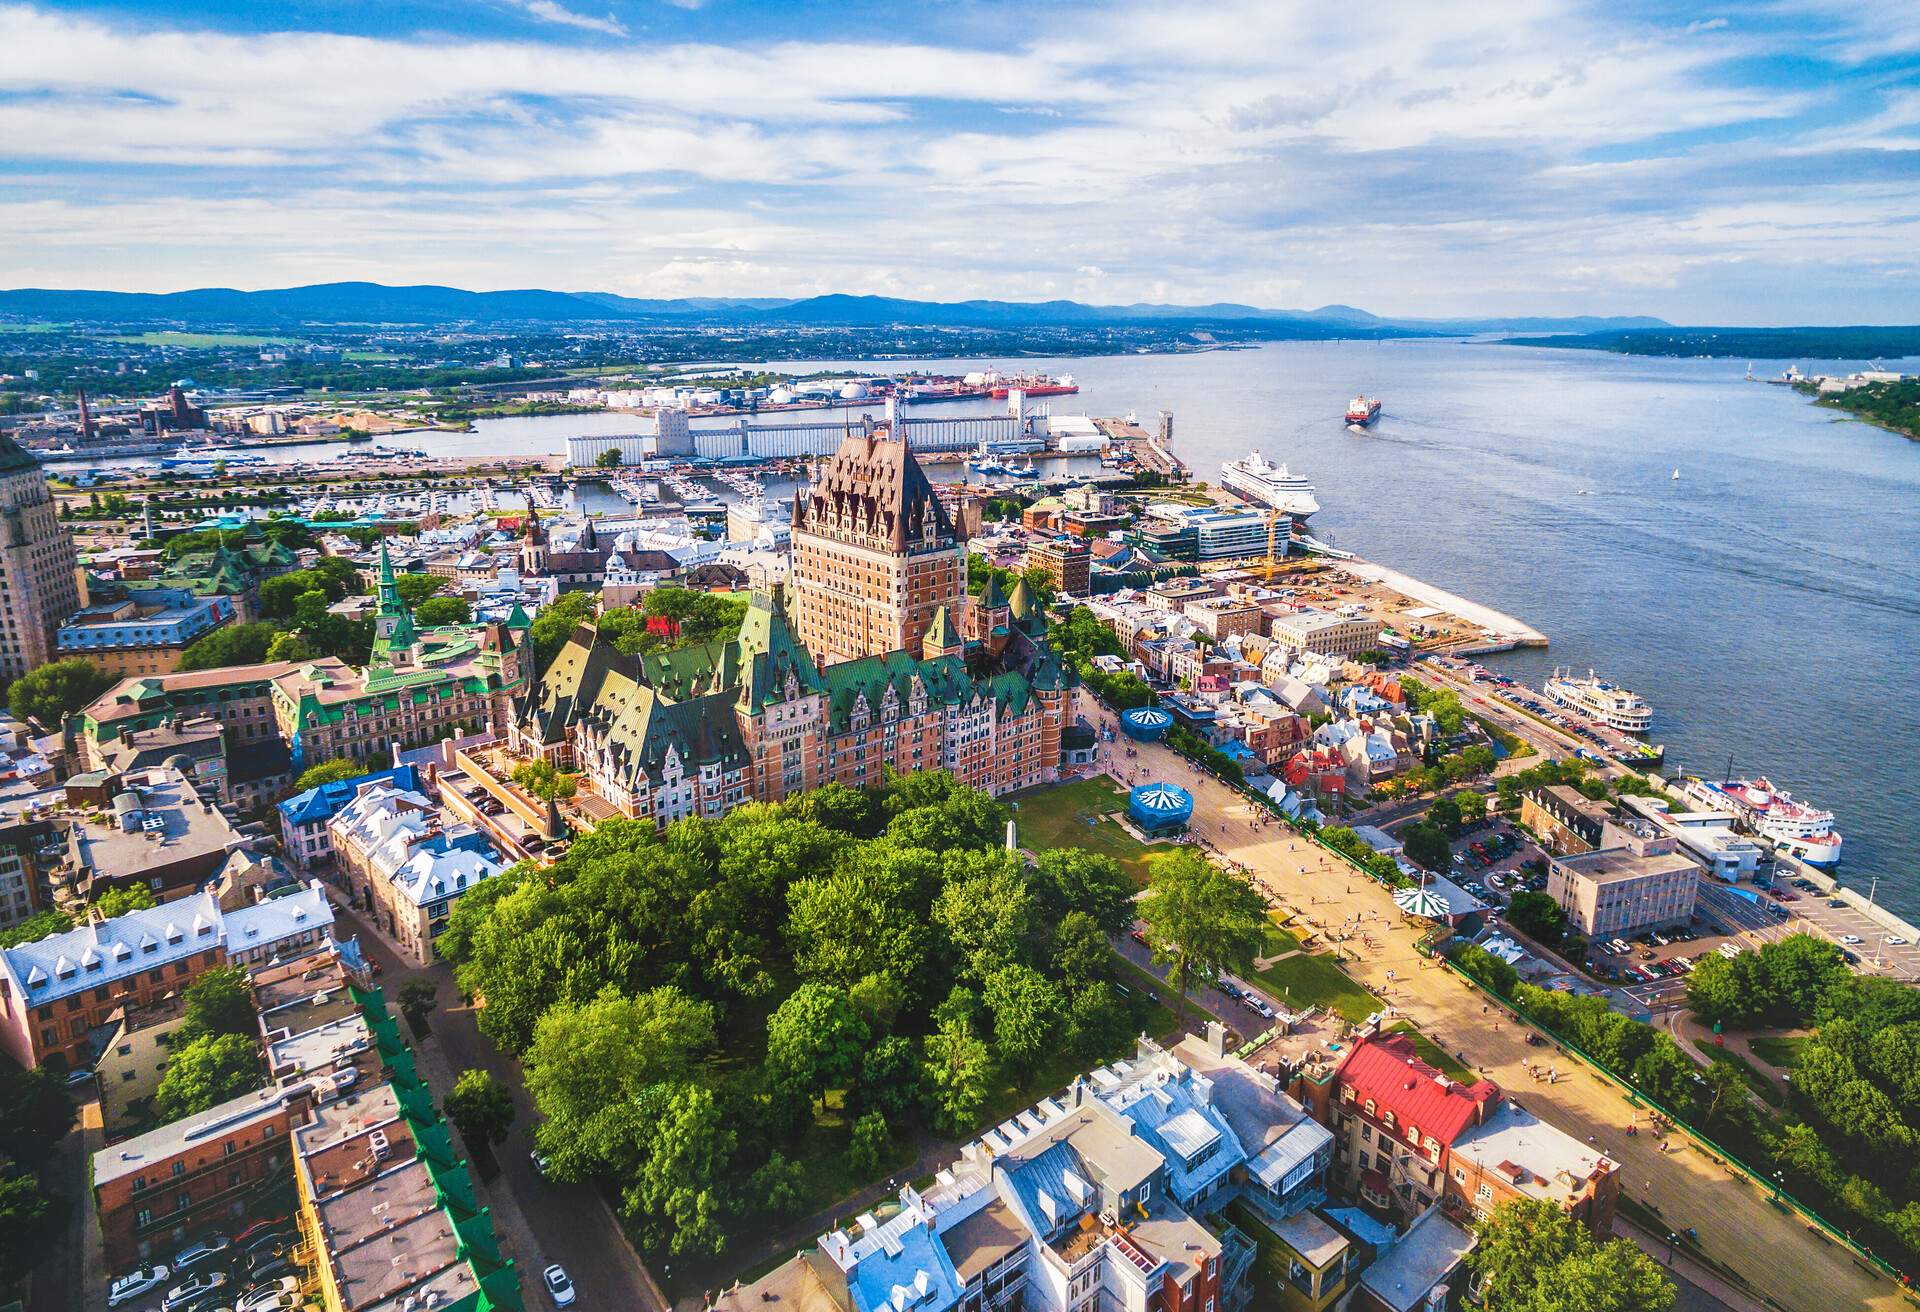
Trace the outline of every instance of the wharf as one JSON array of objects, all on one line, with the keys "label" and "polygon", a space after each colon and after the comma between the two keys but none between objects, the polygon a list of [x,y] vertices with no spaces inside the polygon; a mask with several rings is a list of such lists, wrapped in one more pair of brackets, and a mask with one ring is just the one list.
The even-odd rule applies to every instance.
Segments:
[{"label": "wharf", "polygon": [[1404,596],[1464,621],[1482,630],[1482,637],[1448,644],[1447,652],[1454,655],[1484,654],[1523,648],[1543,648],[1549,645],[1547,636],[1516,618],[1385,566],[1359,558],[1340,562],[1339,568],[1352,575],[1394,590]]}]

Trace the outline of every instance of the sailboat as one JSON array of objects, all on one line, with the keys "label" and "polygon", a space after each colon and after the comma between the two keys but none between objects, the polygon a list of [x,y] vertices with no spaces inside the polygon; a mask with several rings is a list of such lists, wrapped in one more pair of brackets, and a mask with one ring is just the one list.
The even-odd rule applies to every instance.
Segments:
[{"label": "sailboat", "polygon": [[1681,477],[1680,472],[1677,467],[1672,472],[1671,477],[1671,481],[1678,481]]}]

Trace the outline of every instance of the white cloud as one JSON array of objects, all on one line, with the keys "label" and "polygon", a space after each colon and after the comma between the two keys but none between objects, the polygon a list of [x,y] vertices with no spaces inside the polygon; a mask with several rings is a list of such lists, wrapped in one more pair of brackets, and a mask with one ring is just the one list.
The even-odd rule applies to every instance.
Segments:
[{"label": "white cloud", "polygon": [[570,10],[552,0],[510,0],[514,7],[541,21],[616,36],[627,36],[627,27],[610,13],[602,19]]}]

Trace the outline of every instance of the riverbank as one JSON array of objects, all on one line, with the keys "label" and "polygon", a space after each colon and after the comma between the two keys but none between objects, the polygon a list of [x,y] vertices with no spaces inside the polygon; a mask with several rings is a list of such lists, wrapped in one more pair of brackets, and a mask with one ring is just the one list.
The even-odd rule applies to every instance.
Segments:
[{"label": "riverbank", "polygon": [[1486,636],[1484,644],[1453,647],[1452,655],[1481,654],[1525,648],[1546,648],[1549,644],[1547,636],[1514,617],[1383,565],[1356,557],[1339,563],[1341,568],[1357,576],[1393,589],[1411,599],[1465,621],[1481,629]]}]

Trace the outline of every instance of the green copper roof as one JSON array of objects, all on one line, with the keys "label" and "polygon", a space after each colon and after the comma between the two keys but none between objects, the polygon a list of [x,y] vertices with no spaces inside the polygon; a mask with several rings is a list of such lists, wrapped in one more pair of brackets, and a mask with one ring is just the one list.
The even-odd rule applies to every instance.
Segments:
[{"label": "green copper roof", "polygon": [[999,584],[997,575],[989,574],[981,593],[978,605],[985,609],[1000,609],[1008,604]]},{"label": "green copper roof", "polygon": [[944,653],[961,648],[964,644],[946,608],[943,604],[937,609],[927,632],[924,642],[925,649]]}]

